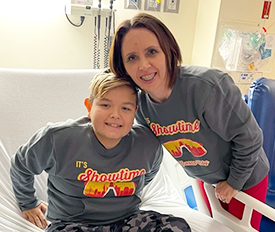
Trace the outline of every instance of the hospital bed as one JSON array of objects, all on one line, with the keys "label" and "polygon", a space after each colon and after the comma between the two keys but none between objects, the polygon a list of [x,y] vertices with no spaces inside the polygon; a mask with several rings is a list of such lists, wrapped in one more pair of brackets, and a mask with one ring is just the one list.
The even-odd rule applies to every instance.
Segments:
[{"label": "hospital bed", "polygon": [[[9,176],[10,158],[21,144],[25,143],[36,131],[50,121],[52,122],[63,121],[69,118],[75,119],[86,114],[86,110],[83,102],[85,98],[89,96],[89,85],[92,78],[98,71],[90,69],[68,70],[16,69],[0,68],[0,231],[7,232],[38,232],[42,230],[33,225],[23,218],[17,204],[13,193]],[[240,220],[234,217],[224,210],[214,195],[214,186],[205,183],[206,190],[212,209],[212,218],[200,193],[200,189],[196,180],[189,177],[171,155],[165,151],[163,161],[160,170],[157,175],[146,187],[141,196],[142,201],[141,209],[154,210],[163,213],[168,213],[185,218],[194,232],[228,232],[232,231],[241,232],[255,231],[249,224],[250,219],[253,208],[275,221],[275,211],[270,207],[241,192],[235,197],[246,204],[244,218]],[[35,185],[38,197],[47,203],[46,182],[47,174],[43,173],[36,177]]]}]

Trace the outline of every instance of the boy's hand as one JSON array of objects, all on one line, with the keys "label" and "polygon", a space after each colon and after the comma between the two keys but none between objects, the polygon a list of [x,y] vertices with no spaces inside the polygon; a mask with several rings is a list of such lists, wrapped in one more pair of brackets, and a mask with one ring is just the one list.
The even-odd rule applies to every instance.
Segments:
[{"label": "boy's hand", "polygon": [[216,197],[222,201],[223,202],[229,204],[229,203],[234,196],[238,193],[238,190],[233,189],[227,182],[228,181],[221,181],[216,185],[215,192]]},{"label": "boy's hand", "polygon": [[47,221],[44,214],[45,214],[47,207],[47,205],[43,203],[42,203],[36,207],[35,208],[23,211],[22,214],[23,218],[24,218],[29,221],[33,224],[42,229],[45,229],[47,225]]}]

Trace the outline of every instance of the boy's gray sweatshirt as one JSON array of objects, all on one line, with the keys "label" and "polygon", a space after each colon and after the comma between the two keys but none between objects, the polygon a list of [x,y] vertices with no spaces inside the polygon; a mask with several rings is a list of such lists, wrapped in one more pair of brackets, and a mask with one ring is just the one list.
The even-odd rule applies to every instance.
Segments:
[{"label": "boy's gray sweatshirt", "polygon": [[152,131],[166,148],[178,161],[184,168],[188,175],[202,180],[208,183],[214,184],[226,179],[228,184],[236,190],[245,190],[259,183],[267,174],[269,170],[269,163],[262,147],[262,133],[250,110],[244,101],[242,100],[240,91],[228,74],[217,70],[194,66],[187,66],[181,68],[170,96],[164,103],[156,103],[152,101],[148,95],[144,92],[140,93],[140,105],[136,118],[139,123],[149,126]]},{"label": "boy's gray sweatshirt", "polygon": [[95,136],[89,119],[85,117],[76,120],[69,120],[63,123],[50,123],[45,127],[39,130],[27,143],[20,147],[16,154],[12,158],[10,171],[15,195],[22,211],[36,207],[40,202],[35,196],[34,181],[34,175],[40,174],[44,169],[48,174],[48,204],[47,219],[51,221],[57,220],[72,222],[79,222],[100,225],[108,224],[125,218],[138,210],[140,202],[139,194],[145,185],[153,179],[159,169],[162,158],[162,148],[160,143],[149,129],[140,125],[134,125],[132,129],[120,142],[117,146],[111,149],[105,149]]}]

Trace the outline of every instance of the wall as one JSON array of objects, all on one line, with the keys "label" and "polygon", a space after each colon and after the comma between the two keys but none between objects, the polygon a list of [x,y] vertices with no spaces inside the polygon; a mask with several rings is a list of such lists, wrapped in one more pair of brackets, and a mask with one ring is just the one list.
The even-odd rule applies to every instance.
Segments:
[{"label": "wall", "polygon": [[209,67],[211,64],[211,62],[217,27],[219,16],[221,0],[200,0],[198,6],[195,33],[194,46],[193,50],[191,63],[195,65],[201,65]]},{"label": "wall", "polygon": [[[0,67],[16,68],[61,69],[77,68],[84,69],[93,67],[94,21],[94,17],[86,17],[83,26],[78,28],[71,25],[67,20],[64,13],[64,7],[67,0],[49,0],[45,1],[39,0],[14,0],[12,1],[0,0],[0,33],[1,37],[0,42]],[[198,4],[198,0],[181,0],[179,14],[164,13],[161,8],[161,13],[150,12],[165,22],[167,26],[171,29],[179,43],[183,52],[183,59],[185,64],[190,64],[191,60],[195,29],[196,19],[196,12]],[[131,17],[140,10],[124,9],[124,0],[117,0],[113,2],[116,10],[116,25],[122,21]],[[68,16],[76,25],[80,21],[78,16]],[[108,0],[102,0],[103,5],[108,6],[110,1]],[[94,0],[94,4],[97,5],[98,1]],[[142,4],[141,9],[144,9]]]},{"label": "wall", "polygon": [[[275,35],[275,2],[271,2],[270,19],[261,19],[264,0],[241,0],[243,1],[235,0],[200,0],[198,4],[195,34],[191,64],[201,65],[211,67],[216,67],[228,72],[225,68],[218,50],[219,39],[219,32],[221,25],[225,22],[232,22],[236,24],[245,24],[250,27],[252,25],[257,27],[257,32],[261,33],[263,32],[262,27],[268,28],[268,34]],[[232,77],[243,93],[248,93],[249,86],[251,85],[252,81],[262,76],[275,79],[275,68],[271,68],[275,65],[275,43],[273,49],[273,54],[266,69],[270,69],[269,71],[265,71],[254,73],[251,76],[250,80],[241,80],[240,78],[241,72],[229,72]],[[218,58],[219,60],[218,65],[217,64]]]},{"label": "wall", "polygon": [[[82,28],[75,28],[70,25],[66,19],[64,12],[65,1],[60,0],[56,1],[52,0],[43,1],[39,0],[30,0],[24,1],[17,0],[13,1],[2,1],[0,9],[0,20],[1,24],[0,31],[1,35],[0,46],[0,67],[21,68],[88,68],[91,62],[90,53],[92,52],[91,39],[92,31],[87,29],[92,28],[91,23],[87,20]],[[73,20],[78,22],[78,18]]]},{"label": "wall", "polygon": [[[4,0],[0,0],[0,67],[16,68],[61,69],[78,69],[93,68],[94,24],[94,17],[86,17],[83,26],[78,28],[71,25],[65,17],[64,8],[67,0],[49,0],[45,1],[39,0],[16,0],[10,1]],[[260,27],[264,26],[269,29],[268,32],[275,34],[275,2],[272,2],[270,18],[266,20],[261,19],[263,0],[180,0],[180,7],[179,14],[163,13],[163,3],[160,12],[147,11],[160,18],[172,31],[180,45],[183,56],[183,64],[193,64],[207,66],[211,66],[215,45],[216,32],[220,22],[223,20],[245,21],[259,23]],[[141,10],[124,9],[124,0],[116,0],[113,5],[116,10],[116,25],[126,19],[130,18]],[[250,83],[239,83],[239,73],[233,73],[231,74],[239,85],[242,91],[246,92]],[[270,78],[275,78],[275,67],[271,72],[267,72],[260,74]],[[75,24],[79,23],[79,17],[75,16],[68,16]],[[108,6],[110,0],[102,0],[103,5]],[[141,9],[144,9],[144,1],[142,0],[142,4]],[[94,0],[96,6],[99,0]]]},{"label": "wall", "polygon": [[[269,19],[261,19],[263,6],[263,0],[252,0],[254,1],[244,0],[241,1],[237,0],[221,0],[220,10],[219,14],[218,27],[224,22],[233,22],[237,25],[241,24],[240,25],[244,24],[248,27],[253,27],[257,28],[257,32],[263,33],[262,27],[268,28],[267,34],[274,35],[275,37],[275,25],[273,26],[275,22],[275,2],[272,0],[271,6],[270,15]],[[240,72],[229,72],[243,93],[248,93],[249,87],[252,81],[262,76],[275,79],[275,68],[271,67],[275,65],[274,52],[275,54],[275,47],[273,47],[273,56],[268,65],[263,69],[272,69],[269,71],[265,71],[257,73],[254,73],[249,81],[245,80],[244,81],[240,79]]]}]

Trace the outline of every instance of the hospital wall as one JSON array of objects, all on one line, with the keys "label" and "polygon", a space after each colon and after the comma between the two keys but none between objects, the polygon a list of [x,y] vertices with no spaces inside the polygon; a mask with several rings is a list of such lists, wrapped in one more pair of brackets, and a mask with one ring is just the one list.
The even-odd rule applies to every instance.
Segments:
[{"label": "hospital wall", "polygon": [[[45,1],[39,0],[18,0],[8,1],[0,0],[0,32],[1,36],[0,43],[0,67],[27,68],[55,68],[59,69],[64,68],[92,68],[93,61],[94,33],[94,17],[86,17],[82,27],[75,27],[70,24],[66,18],[64,12],[64,7],[67,0],[49,0]],[[194,37],[196,21],[196,11],[198,4],[198,0],[181,0],[179,14],[166,13],[160,12],[159,13],[149,12],[157,16],[167,23],[168,27],[173,31],[183,50],[185,63],[191,63],[192,49]],[[114,9],[116,9],[116,26],[122,21],[143,10],[124,9],[124,0],[114,0]],[[80,20],[78,16],[73,15],[69,17],[73,23],[78,24]],[[102,0],[102,5],[109,6],[109,0]],[[102,29],[106,26],[101,22]],[[94,0],[96,6],[99,0]],[[101,42],[104,34],[102,30]]]},{"label": "hospital wall", "polygon": [[[70,24],[66,18],[64,11],[66,0],[49,0],[45,1],[39,0],[14,0],[12,1],[0,0],[0,67],[11,68],[66,69],[80,69],[93,68],[94,26],[94,22],[93,17],[86,17],[82,27],[75,27]],[[269,19],[261,19],[263,3],[263,0],[206,0],[180,0],[180,5],[179,14],[163,12],[163,7],[165,0],[162,0],[161,12],[145,11],[159,17],[172,31],[180,45],[183,56],[183,64],[193,64],[197,65],[210,66],[213,59],[214,50],[217,43],[216,37],[221,21],[229,20],[237,22],[243,21],[257,23],[261,29],[262,26],[269,27],[268,33],[275,33],[275,28],[272,24],[275,20],[275,6],[272,4]],[[117,0],[113,2],[116,10],[116,26],[125,19],[132,17],[136,13],[144,11],[144,1],[142,0],[141,10],[124,9],[124,0]],[[242,91],[245,92],[249,83],[239,83],[238,78],[239,73],[231,73],[235,80],[239,85]],[[258,75],[264,75],[271,78],[275,78],[275,69],[270,72],[263,72]],[[79,17],[75,16],[68,16],[75,24],[79,23]],[[110,0],[102,0],[102,5],[107,6],[109,5]],[[97,4],[97,0],[93,2]]]},{"label": "hospital wall", "polygon": [[[219,14],[219,23],[222,21],[234,22],[238,25],[246,24],[254,30],[254,29],[257,24],[257,32],[262,34],[263,30],[263,26],[267,30],[266,35],[270,35],[273,37],[273,41],[272,58],[270,58],[267,65],[260,68],[260,72],[256,72],[253,76],[252,81],[262,76],[275,79],[275,58],[274,60],[275,52],[275,38],[274,40],[275,32],[275,2],[271,0],[271,7],[268,19],[262,19],[263,7],[265,0],[251,0],[253,1],[245,0],[221,0],[221,6]],[[240,81],[240,73],[234,72],[229,74],[231,74],[243,93],[247,93],[250,85],[249,81]],[[262,63],[266,62],[264,59]]]}]

